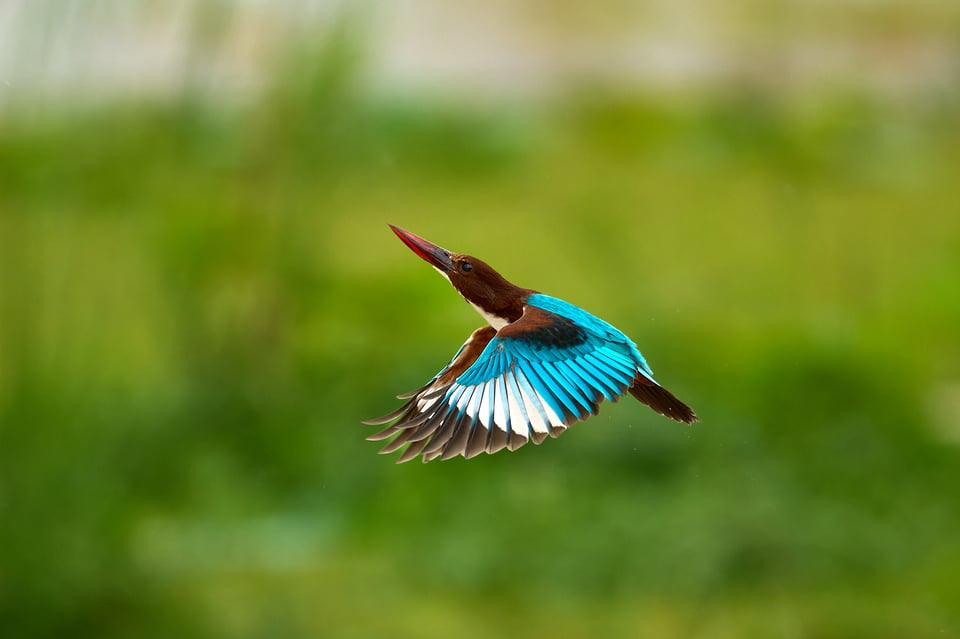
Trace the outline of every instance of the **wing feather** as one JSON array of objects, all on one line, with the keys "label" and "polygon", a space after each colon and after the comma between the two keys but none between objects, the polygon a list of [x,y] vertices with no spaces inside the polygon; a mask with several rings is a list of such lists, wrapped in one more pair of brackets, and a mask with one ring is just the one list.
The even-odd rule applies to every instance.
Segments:
[{"label": "wing feather", "polygon": [[408,431],[403,431],[396,437],[380,449],[379,454],[389,454],[394,452],[402,447],[409,442],[412,431],[406,430]]},{"label": "wing feather", "polygon": [[446,416],[445,412],[438,410],[434,412],[425,414],[425,417],[429,417],[416,429],[411,429],[411,435],[408,441],[419,441],[427,438],[434,434],[443,423]]},{"label": "wing feather", "polygon": [[493,389],[491,381],[486,381],[482,387],[482,395],[478,409],[478,418],[480,422],[485,429],[489,429],[493,423]]},{"label": "wing feather", "polygon": [[440,459],[445,460],[464,453],[469,435],[471,419],[467,413],[461,413],[456,421],[452,434],[448,443],[443,447]]},{"label": "wing feather", "polygon": [[403,463],[411,460],[417,457],[421,453],[427,442],[427,440],[422,440],[411,443],[398,459],[396,463]]},{"label": "wing feather", "polygon": [[599,406],[600,398],[601,394],[594,388],[587,388],[583,385],[578,383],[578,376],[571,367],[571,361],[562,361],[554,363],[551,367],[550,373],[554,378],[560,381],[565,389],[573,396],[583,409],[584,414],[595,414]]},{"label": "wing feather", "polygon": [[612,400],[618,396],[614,389],[610,388],[604,378],[583,361],[582,357],[578,357],[567,362],[570,368],[577,377],[579,382],[589,388],[594,388],[608,400]]},{"label": "wing feather", "polygon": [[490,428],[487,444],[485,449],[488,454],[492,454],[498,452],[507,446],[507,436],[506,431],[498,427]]},{"label": "wing feather", "polygon": [[464,458],[471,458],[482,452],[486,449],[490,433],[489,429],[481,426],[479,423],[474,423],[470,431],[468,440],[464,452]]},{"label": "wing feather", "polygon": [[522,397],[520,393],[519,387],[512,372],[508,371],[503,376],[508,395],[508,403],[511,419],[512,431],[525,438],[528,437],[529,427],[529,417],[526,412]]},{"label": "wing feather", "polygon": [[589,403],[577,393],[573,392],[567,385],[565,378],[555,369],[548,370],[542,363],[530,361],[530,370],[539,382],[534,382],[536,390],[543,396],[555,397],[561,401],[567,409],[578,419],[582,419],[589,411]]},{"label": "wing feather", "polygon": [[520,396],[523,402],[523,406],[528,417],[528,421],[532,431],[538,433],[548,433],[548,428],[549,420],[536,395],[532,390],[523,372],[519,368],[514,371],[514,378],[517,384]]},{"label": "wing feather", "polygon": [[[530,297],[521,318],[497,330],[489,326],[475,330],[453,358],[427,385],[399,397],[408,400],[403,406],[383,416],[364,423],[387,426],[367,439],[381,440],[393,437],[380,452],[393,452],[407,446],[398,461],[405,462],[419,456],[425,461],[460,456],[471,458],[483,452],[493,454],[505,448],[515,450],[531,440],[538,445],[546,438],[559,436],[568,426],[598,412],[602,400],[615,401],[629,391],[668,416],[687,422],[688,415],[666,401],[666,391],[656,396],[658,388],[646,363],[631,341],[610,325],[563,302],[537,294]],[[652,390],[639,389],[649,381]]]}]

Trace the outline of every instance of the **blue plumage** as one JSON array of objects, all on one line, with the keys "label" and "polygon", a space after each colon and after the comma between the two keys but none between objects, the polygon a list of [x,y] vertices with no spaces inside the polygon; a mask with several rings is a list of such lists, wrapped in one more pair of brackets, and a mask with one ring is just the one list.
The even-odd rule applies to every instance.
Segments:
[{"label": "blue plumage", "polygon": [[476,361],[456,379],[456,385],[478,385],[505,374],[509,370],[518,368],[538,396],[546,399],[558,414],[569,412],[583,418],[583,409],[590,410],[599,393],[609,400],[615,400],[629,388],[638,373],[653,381],[653,373],[634,343],[614,326],[563,300],[537,293],[527,299],[526,306],[546,311],[548,320],[570,319],[580,331],[578,340],[559,347],[539,337],[547,332],[540,326],[533,330],[520,331],[492,338]]},{"label": "blue plumage", "polygon": [[[602,400],[616,401],[629,389],[638,375],[651,376],[649,368],[633,342],[613,326],[567,302],[540,293],[527,297],[525,316],[489,339],[474,361],[448,384],[439,399],[424,403],[423,409],[435,411],[470,431],[480,428],[503,431],[508,445],[511,438],[526,440],[564,429],[568,424],[595,414]],[[464,344],[450,363],[434,380],[440,379],[445,371],[452,370],[468,345]]]},{"label": "blue plumage", "polygon": [[421,455],[425,461],[462,455],[469,458],[481,452],[493,453],[505,447],[513,450],[531,440],[538,444],[548,436],[556,437],[571,424],[598,412],[602,400],[615,401],[628,392],[658,412],[678,421],[690,423],[697,419],[693,411],[654,381],[653,373],[637,346],[619,329],[580,308],[562,300],[511,284],[477,258],[451,253],[395,226],[394,231],[411,249],[438,269],[490,324],[475,331],[450,362],[422,388],[400,397],[410,400],[398,410],[367,424],[395,422],[369,439],[394,438],[381,452],[391,452],[407,444],[399,462]]},{"label": "blue plumage", "polygon": [[526,300],[528,304],[570,319],[592,334],[614,344],[621,344],[625,346],[626,354],[620,349],[605,349],[611,353],[621,353],[632,362],[636,363],[648,378],[653,379],[653,372],[633,341],[628,338],[624,333],[607,322],[572,304],[560,299],[540,293],[534,293]]}]

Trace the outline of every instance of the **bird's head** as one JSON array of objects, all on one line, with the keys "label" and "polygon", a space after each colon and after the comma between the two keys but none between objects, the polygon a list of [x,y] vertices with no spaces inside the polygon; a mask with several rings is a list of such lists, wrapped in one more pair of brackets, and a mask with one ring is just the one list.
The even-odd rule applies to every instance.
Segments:
[{"label": "bird's head", "polygon": [[515,286],[509,282],[490,266],[478,258],[463,254],[453,253],[416,235],[391,224],[389,228],[415,253],[430,264],[447,279],[460,294],[493,326],[498,329],[507,323],[517,320],[522,313],[523,302],[532,291]]}]

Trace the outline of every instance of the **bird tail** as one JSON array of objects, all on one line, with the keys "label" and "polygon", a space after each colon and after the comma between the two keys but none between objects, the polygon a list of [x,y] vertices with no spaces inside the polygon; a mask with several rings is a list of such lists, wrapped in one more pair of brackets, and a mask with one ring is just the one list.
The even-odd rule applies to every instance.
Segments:
[{"label": "bird tail", "polygon": [[643,376],[639,374],[628,391],[637,399],[658,413],[679,422],[690,424],[700,421],[695,412],[666,389]]}]

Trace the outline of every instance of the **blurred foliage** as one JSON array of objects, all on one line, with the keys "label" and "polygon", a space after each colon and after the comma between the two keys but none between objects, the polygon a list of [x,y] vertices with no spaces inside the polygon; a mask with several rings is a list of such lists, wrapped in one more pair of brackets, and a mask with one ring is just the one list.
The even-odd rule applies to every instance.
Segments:
[{"label": "blurred foliage", "polygon": [[[514,636],[775,637],[940,637],[960,634],[960,513],[956,505],[960,424],[960,222],[956,168],[960,163],[958,103],[888,105],[846,95],[802,107],[748,94],[682,102],[602,92],[534,107],[489,107],[364,98],[351,81],[349,48],[293,64],[261,101],[247,108],[210,108],[191,99],[8,122],[0,130],[0,623],[10,637]],[[639,343],[662,381],[699,410],[703,423],[681,428],[627,399],[554,441],[491,457],[401,467],[378,455],[359,420],[391,410],[391,395],[419,385],[442,366],[480,319],[388,232],[394,222],[455,250],[481,255],[512,279],[581,304],[625,329]]]}]

